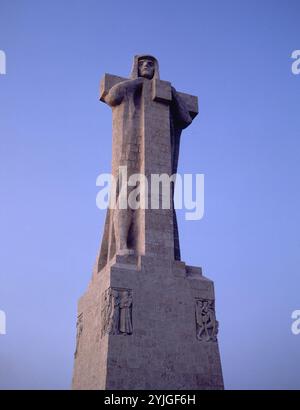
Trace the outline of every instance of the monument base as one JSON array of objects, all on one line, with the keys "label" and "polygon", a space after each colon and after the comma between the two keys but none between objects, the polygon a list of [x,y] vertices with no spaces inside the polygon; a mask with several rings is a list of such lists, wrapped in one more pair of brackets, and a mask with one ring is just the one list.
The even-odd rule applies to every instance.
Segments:
[{"label": "monument base", "polygon": [[73,389],[128,390],[157,389],[192,390],[213,389],[224,389],[217,337],[218,323],[215,319],[214,306],[214,283],[203,276],[200,268],[188,266],[183,262],[166,260],[155,257],[116,256],[100,273],[95,272],[87,291],[79,301]]}]

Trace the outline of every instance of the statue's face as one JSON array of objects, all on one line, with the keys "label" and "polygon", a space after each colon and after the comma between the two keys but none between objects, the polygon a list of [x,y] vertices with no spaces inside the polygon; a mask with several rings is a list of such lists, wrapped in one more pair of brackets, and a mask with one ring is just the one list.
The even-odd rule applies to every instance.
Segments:
[{"label": "statue's face", "polygon": [[139,77],[143,77],[148,79],[152,79],[154,75],[155,70],[154,61],[150,59],[144,58],[146,59],[140,59],[138,63],[138,73]]}]

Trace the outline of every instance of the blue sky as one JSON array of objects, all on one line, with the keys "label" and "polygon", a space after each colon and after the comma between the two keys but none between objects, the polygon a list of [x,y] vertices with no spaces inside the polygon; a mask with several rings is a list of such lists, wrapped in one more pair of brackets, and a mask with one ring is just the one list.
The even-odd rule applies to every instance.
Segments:
[{"label": "blue sky", "polygon": [[300,48],[299,1],[214,0],[158,1],[69,1],[0,0],[0,47],[7,55],[7,75],[0,75],[0,227],[0,308],[7,314],[7,334],[0,337],[0,388],[70,388],[72,374],[77,300],[87,287],[101,237],[105,212],[96,208],[96,179],[100,172],[110,172],[111,150],[111,111],[98,101],[98,84],[104,71],[126,77],[130,72],[133,55],[146,52],[155,55],[160,63],[161,78],[170,81],[179,90],[199,96],[200,114],[182,136],[179,172],[205,173],[205,217],[199,221],[185,221],[183,212],[179,212],[179,225],[183,260],[189,264],[202,266],[205,275],[215,281],[217,314],[220,325],[219,341],[226,389],[300,388],[300,337],[291,333],[291,312],[299,308],[300,224],[300,127],[299,104],[300,77],[291,73],[291,52]]}]

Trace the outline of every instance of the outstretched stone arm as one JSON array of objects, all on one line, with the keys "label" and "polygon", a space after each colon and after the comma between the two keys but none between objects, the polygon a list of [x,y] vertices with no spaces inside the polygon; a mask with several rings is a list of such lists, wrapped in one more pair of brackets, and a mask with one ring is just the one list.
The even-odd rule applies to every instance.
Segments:
[{"label": "outstretched stone arm", "polygon": [[134,92],[137,89],[141,87],[143,82],[142,78],[138,78],[134,80],[127,80],[119,83],[113,86],[108,93],[104,98],[104,100],[109,106],[113,107],[119,105],[123,100],[126,93]]},{"label": "outstretched stone arm", "polygon": [[176,121],[182,130],[186,128],[191,124],[193,119],[192,118],[188,109],[182,97],[177,93],[175,88],[173,86],[172,89],[172,103]]}]

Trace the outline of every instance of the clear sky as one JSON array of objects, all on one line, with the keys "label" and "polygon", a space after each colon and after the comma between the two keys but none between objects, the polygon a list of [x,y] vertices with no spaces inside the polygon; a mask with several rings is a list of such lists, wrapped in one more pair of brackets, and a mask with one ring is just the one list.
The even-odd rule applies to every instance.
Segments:
[{"label": "clear sky", "polygon": [[300,388],[300,337],[291,333],[292,311],[300,308],[300,193],[299,186],[300,164],[300,77],[291,73],[291,52],[300,48],[300,0],[171,0],[144,2],[139,1],[69,0],[0,0],[0,47],[7,55],[7,75],[0,75],[0,242],[0,309],[7,314],[7,334],[0,337],[0,388],[69,388],[71,383],[75,334],[77,300],[87,287],[102,234],[105,212],[96,208],[96,179],[100,172],[110,172],[111,150],[111,111],[98,101],[98,86],[101,76],[106,72],[122,76],[129,75],[134,54],[151,53],[159,59],[162,79],[170,81],[177,89],[199,96],[200,114],[182,136],[179,172],[205,173],[205,217],[199,221],[186,221],[179,211],[179,224],[183,260],[189,264],[202,266],[205,275],[215,281],[217,317],[220,323],[219,339],[225,384],[227,389]]}]

